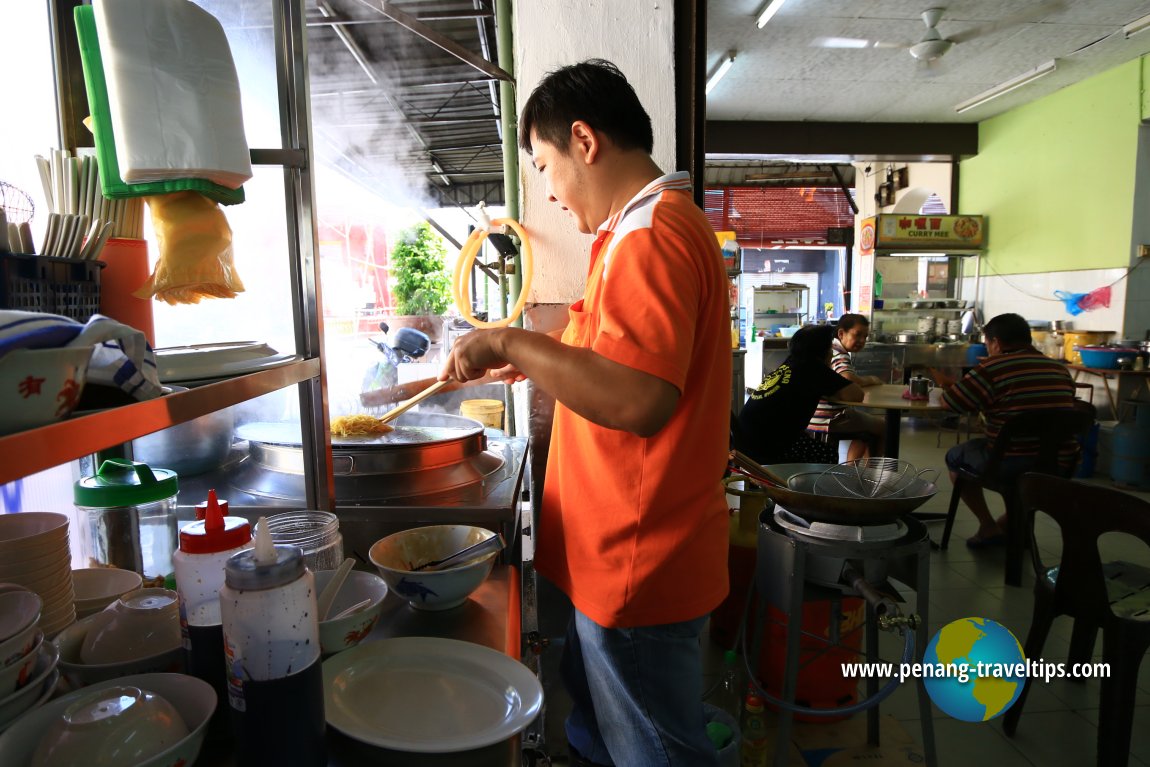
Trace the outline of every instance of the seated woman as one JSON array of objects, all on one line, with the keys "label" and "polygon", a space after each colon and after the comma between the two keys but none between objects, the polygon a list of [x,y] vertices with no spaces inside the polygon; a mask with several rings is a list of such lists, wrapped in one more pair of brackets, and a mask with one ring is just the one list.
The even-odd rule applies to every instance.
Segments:
[{"label": "seated woman", "polygon": [[788,357],[779,367],[767,375],[753,393],[740,413],[735,441],[736,448],[761,464],[797,462],[802,463],[837,463],[837,457],[829,446],[809,436],[805,430],[821,398],[830,396],[852,402],[863,400],[863,389],[829,368],[834,330],[831,326],[805,326],[790,339]]},{"label": "seated woman", "polygon": [[[884,419],[859,410],[830,402],[823,398],[819,403],[807,428],[809,432],[849,435],[856,438],[851,440],[846,460],[855,460],[873,455],[884,455]],[[882,384],[883,380],[875,376],[860,376],[855,371],[851,355],[862,350],[868,338],[870,325],[869,321],[864,315],[847,313],[841,316],[836,327],[836,337],[832,344],[831,370],[862,387]]]}]

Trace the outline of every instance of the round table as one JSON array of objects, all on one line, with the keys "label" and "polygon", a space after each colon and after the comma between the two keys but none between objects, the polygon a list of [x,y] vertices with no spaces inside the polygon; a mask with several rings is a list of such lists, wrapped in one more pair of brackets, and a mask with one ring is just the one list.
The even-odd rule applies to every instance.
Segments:
[{"label": "round table", "polygon": [[911,400],[902,396],[908,386],[901,384],[884,384],[864,387],[864,399],[860,402],[848,402],[835,399],[830,400],[836,404],[854,407],[863,407],[883,410],[885,418],[885,451],[888,457],[898,458],[901,420],[903,412],[925,413],[946,411],[941,401],[942,390],[937,387],[931,390],[927,400]]}]

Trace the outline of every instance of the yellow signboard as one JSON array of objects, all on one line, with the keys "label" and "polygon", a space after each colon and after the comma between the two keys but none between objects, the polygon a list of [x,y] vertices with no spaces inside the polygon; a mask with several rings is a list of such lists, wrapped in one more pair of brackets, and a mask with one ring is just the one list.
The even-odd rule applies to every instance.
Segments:
[{"label": "yellow signboard", "polygon": [[863,230],[860,245],[862,252],[873,251],[907,250],[945,252],[949,249],[979,250],[985,247],[986,219],[982,216],[910,214],[881,214],[873,218],[865,220],[862,225]]}]

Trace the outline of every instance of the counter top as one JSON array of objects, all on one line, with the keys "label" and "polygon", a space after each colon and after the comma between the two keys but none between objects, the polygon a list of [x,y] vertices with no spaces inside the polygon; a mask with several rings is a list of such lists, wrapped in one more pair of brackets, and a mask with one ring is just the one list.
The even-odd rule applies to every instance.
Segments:
[{"label": "counter top", "polygon": [[[518,658],[520,646],[520,609],[519,572],[513,566],[497,565],[488,578],[461,607],[438,612],[416,610],[403,600],[389,593],[378,625],[364,641],[369,642],[393,637],[418,636],[441,637],[473,642]],[[329,767],[347,767],[370,764],[393,764],[408,767],[515,767],[521,763],[520,735],[478,750],[445,754],[422,754],[394,751],[361,743],[328,726]],[[239,767],[229,750],[213,744],[206,744],[195,764],[201,767]]]}]

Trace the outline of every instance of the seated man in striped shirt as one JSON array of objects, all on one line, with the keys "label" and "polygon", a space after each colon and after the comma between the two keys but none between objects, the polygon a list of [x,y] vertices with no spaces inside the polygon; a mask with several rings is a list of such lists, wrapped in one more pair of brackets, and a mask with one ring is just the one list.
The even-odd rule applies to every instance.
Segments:
[{"label": "seated man in striped shirt", "polygon": [[[996,316],[986,324],[983,330],[989,357],[942,394],[942,405],[957,413],[983,412],[986,422],[986,437],[974,439],[950,449],[945,457],[952,483],[959,468],[965,468],[979,474],[984,468],[996,438],[1007,419],[1023,411],[1074,407],[1075,391],[1072,378],[1064,365],[1046,357],[1032,346],[1029,324],[1021,315],[1009,313]],[[981,487],[972,483],[963,483],[960,497],[979,520],[979,530],[966,542],[969,548],[979,548],[1005,542],[1005,518],[995,520],[990,513]],[[1033,463],[1038,448],[1023,445],[1006,455],[1000,468],[1009,473],[1022,473]],[[1074,459],[1078,445],[1071,439],[1061,453],[1068,466]]]}]

